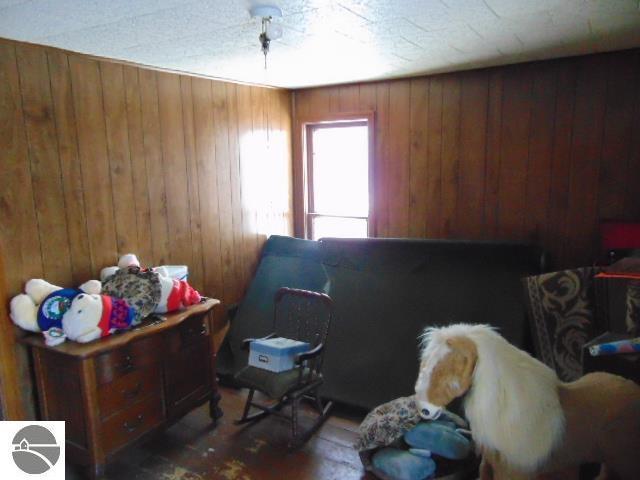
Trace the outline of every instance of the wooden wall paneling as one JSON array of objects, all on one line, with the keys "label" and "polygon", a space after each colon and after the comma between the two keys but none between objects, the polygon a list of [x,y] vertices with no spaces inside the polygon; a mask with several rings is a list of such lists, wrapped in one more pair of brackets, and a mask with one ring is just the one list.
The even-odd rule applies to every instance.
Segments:
[{"label": "wooden wall paneling", "polygon": [[226,89],[228,116],[229,164],[230,172],[230,180],[232,203],[233,242],[234,246],[233,252],[237,283],[234,295],[234,301],[239,300],[244,293],[244,289],[249,279],[249,273],[245,264],[245,257],[243,254],[244,242],[242,198],[242,186],[240,170],[240,138],[238,124],[238,105],[237,86],[234,84],[226,84]]},{"label": "wooden wall paneling", "polygon": [[306,99],[303,95],[302,101],[306,106],[306,110],[300,113],[306,118],[320,114],[327,113],[330,111],[330,104],[329,89],[311,89],[305,91]]},{"label": "wooden wall paneling", "polygon": [[381,237],[388,237],[390,233],[388,212],[386,207],[388,199],[388,193],[386,181],[386,175],[390,165],[389,152],[389,118],[390,114],[389,103],[389,98],[390,90],[389,83],[376,83],[376,114],[375,137],[376,142],[374,164],[375,165],[376,177],[374,180],[376,213],[374,236]]},{"label": "wooden wall paneling", "polygon": [[460,126],[459,138],[460,150],[458,177],[458,189],[454,224],[453,230],[460,238],[475,239],[482,238],[484,223],[486,155],[488,92],[488,73],[484,71],[469,73],[461,77]]},{"label": "wooden wall paneling", "polygon": [[407,237],[409,233],[409,210],[410,198],[408,186],[410,182],[410,119],[411,99],[410,80],[390,82],[389,89],[389,121],[388,125],[389,133],[389,165],[393,167],[388,169],[385,176],[386,181],[387,203],[388,235],[394,237]]},{"label": "wooden wall paneling", "polygon": [[84,192],[86,217],[93,273],[97,275],[100,268],[117,263],[117,251],[115,225],[112,201],[112,190],[108,157],[102,92],[98,62],[78,56],[71,56],[69,60],[73,92],[77,134]]},{"label": "wooden wall paneling", "polygon": [[59,214],[65,211],[65,201],[62,186],[57,140],[46,53],[43,49],[32,46],[21,45],[16,49],[25,126],[27,137],[31,178],[41,249],[44,276],[50,282],[56,284],[64,283],[71,275],[71,266],[68,235],[65,215]]},{"label": "wooden wall paneling", "polygon": [[[310,116],[311,112],[315,113],[317,111],[312,109],[320,106],[318,111],[329,110],[328,99],[329,101],[328,92],[330,91],[323,89],[306,89],[302,90],[294,91],[295,102],[297,105],[295,114],[298,119],[306,120]],[[323,95],[323,93],[326,93],[326,103],[324,107],[321,107],[317,102],[312,99]]]},{"label": "wooden wall paneling", "polygon": [[506,70],[503,80],[503,89],[502,116],[500,179],[498,214],[498,236],[502,239],[524,240],[524,227],[526,192],[526,178],[528,158],[529,134],[532,102],[531,95],[533,82],[529,67],[513,67]]},{"label": "wooden wall paneling", "polygon": [[553,144],[555,110],[556,105],[557,69],[555,62],[541,67],[533,72],[531,123],[529,137],[529,149],[526,178],[525,221],[525,239],[531,243],[547,246],[550,241],[550,232],[548,228],[548,222]]},{"label": "wooden wall paneling", "polygon": [[351,84],[340,87],[339,92],[339,112],[353,112],[357,111],[359,98],[359,84]]},{"label": "wooden wall paneling", "polygon": [[204,291],[203,250],[201,223],[200,203],[197,162],[195,139],[194,114],[192,87],[192,78],[187,76],[180,76],[180,82],[183,126],[184,132],[185,154],[189,210],[188,215],[192,257],[189,274],[189,281],[195,288]]},{"label": "wooden wall paneling", "polygon": [[575,90],[577,75],[577,61],[559,63],[558,66],[553,143],[550,170],[551,181],[549,195],[549,212],[548,216],[550,236],[547,247],[553,256],[552,261],[557,265],[562,265],[566,256],[564,238],[567,234],[568,228],[569,181],[571,162],[571,148],[573,133],[575,98]]},{"label": "wooden wall paneling", "polygon": [[425,186],[426,192],[426,220],[425,230],[427,238],[441,238],[443,234],[441,223],[442,216],[441,205],[441,180],[442,165],[441,161],[442,153],[442,137],[443,87],[442,76],[431,77],[429,84],[428,99],[427,140],[427,181]]},{"label": "wooden wall paneling", "polygon": [[191,265],[193,261],[189,215],[190,209],[185,152],[185,138],[183,118],[180,76],[167,73],[157,73],[160,124],[162,139],[163,172],[166,196],[167,221],[169,229],[169,256],[166,261],[175,264]]},{"label": "wooden wall paneling", "polygon": [[277,157],[283,148],[281,143],[280,126],[280,108],[278,95],[272,91],[266,91],[265,103],[266,119],[267,123],[266,128],[268,139],[268,155],[267,157],[272,180],[269,183],[269,189],[265,196],[272,202],[272,207],[267,210],[266,215],[266,234],[269,235],[277,231],[281,231],[277,226],[281,221],[284,208],[282,201],[282,197],[287,194],[289,185],[282,180],[287,178],[286,171],[288,167],[276,161]]},{"label": "wooden wall paneling", "polygon": [[502,118],[503,84],[503,69],[494,69],[489,71],[489,88],[488,95],[486,153],[484,181],[484,210],[482,239],[496,238],[498,234],[498,213],[500,178]]},{"label": "wooden wall paneling", "polygon": [[[256,246],[250,270],[254,271],[257,265],[257,260],[261,246],[265,237],[266,226],[264,217],[265,213],[262,194],[269,189],[263,182],[270,182],[270,176],[272,173],[265,161],[265,157],[260,158],[256,148],[257,145],[268,145],[268,139],[265,103],[265,93],[263,89],[254,86],[250,87],[251,102],[252,140],[254,152],[251,156],[251,166],[248,188],[253,199],[253,205],[255,221]],[[263,150],[262,155],[266,154]]]},{"label": "wooden wall paneling", "polygon": [[[0,208],[2,212],[2,221],[0,253],[4,260],[0,266],[0,300],[4,306],[8,305],[9,298],[21,292],[25,281],[31,278],[43,278],[43,268],[31,181],[27,142],[25,131],[15,47],[13,44],[0,43],[0,143],[0,181],[5,187],[0,190]],[[2,381],[3,408],[7,418],[34,418],[34,405],[30,402],[31,394],[30,375],[26,350],[16,345],[14,339],[18,331],[17,327],[11,327],[4,308],[4,318],[0,318],[4,326],[1,348],[8,358],[0,370]],[[14,351],[16,367],[12,365],[11,355]],[[5,188],[14,185],[20,188]]]},{"label": "wooden wall paneling", "polygon": [[140,69],[139,74],[145,164],[147,172],[147,189],[149,193],[150,218],[153,258],[155,264],[163,264],[168,262],[170,247],[167,200],[164,173],[166,168],[163,161],[162,142],[162,135],[160,121],[158,88],[157,79],[157,72]]},{"label": "wooden wall paneling", "polygon": [[[27,418],[27,413],[21,393],[17,387],[21,384],[19,367],[16,356],[15,328],[11,322],[6,308],[0,308],[0,420],[23,420]],[[3,262],[4,254],[0,244],[0,305],[8,305],[10,299],[7,293],[6,270]]]},{"label": "wooden wall paneling", "polygon": [[459,178],[460,148],[460,126],[461,80],[459,75],[444,75],[443,80],[442,107],[442,132],[441,175],[441,200],[440,204],[441,214],[441,232],[446,237],[455,236],[456,224],[455,226]]},{"label": "wooden wall paneling", "polygon": [[[283,90],[248,87],[154,71],[48,48],[0,39],[0,180],[5,187],[0,192],[0,205],[3,221],[0,238],[5,254],[7,296],[19,293],[28,278],[43,278],[68,287],[96,277],[104,266],[115,264],[119,256],[130,251],[138,254],[144,264],[183,263],[190,267],[191,282],[206,295],[217,296],[228,302],[238,300],[249,280],[267,233],[291,233],[291,93]],[[16,376],[22,383],[18,387],[28,417],[35,417],[26,352],[18,347]],[[269,187],[265,180],[272,169],[279,182]],[[247,94],[239,97],[237,88]],[[252,107],[252,94],[258,103]]]},{"label": "wooden wall paneling", "polygon": [[637,55],[635,61],[629,61],[629,53],[618,53],[610,55],[608,70],[606,108],[602,149],[602,158],[598,189],[598,218],[603,219],[613,219],[624,210],[627,180],[629,172],[629,157],[631,152],[635,102],[635,98],[639,83]]},{"label": "wooden wall paneling", "polygon": [[122,65],[106,62],[100,62],[100,69],[104,107],[104,113],[108,151],[117,247],[118,254],[129,253],[138,253],[138,238],[133,176],[129,143],[129,131],[127,115],[126,92]]},{"label": "wooden wall paneling", "polygon": [[274,158],[278,149],[278,137],[277,128],[278,118],[277,101],[276,97],[269,92],[264,91],[264,117],[265,132],[267,139],[267,146],[266,157],[264,160],[269,171],[269,180],[265,186],[264,198],[268,198],[272,205],[272,207],[265,210],[262,216],[263,226],[262,232],[268,237],[275,230],[274,225],[277,217],[278,203],[279,196],[286,191],[287,185],[282,183],[281,180],[284,176],[281,171],[281,166],[274,162]]},{"label": "wooden wall paneling", "polygon": [[[359,85],[358,94],[358,111],[363,111],[376,112],[376,84],[372,83],[363,83]],[[326,90],[317,90],[319,91],[326,92]]]},{"label": "wooden wall paneling", "polygon": [[[0,188],[0,207],[2,207],[2,229],[5,258],[7,292],[10,297],[21,292],[26,278],[40,278],[44,275],[42,265],[42,256],[40,252],[40,239],[33,196],[29,158],[22,108],[22,101],[15,45],[0,41],[0,139],[2,143],[0,150],[0,181],[5,188]],[[6,188],[18,184],[21,188]]]},{"label": "wooden wall paneling", "polygon": [[[282,149],[279,155],[288,158],[293,158],[292,139],[292,106],[291,95],[288,91],[280,90],[278,94],[280,113],[279,129],[281,137],[281,145]],[[291,181],[288,181],[286,197],[286,210],[283,214],[281,231],[285,232],[289,235],[293,235],[293,186]],[[284,162],[286,178],[293,179],[293,162]]]},{"label": "wooden wall paneling", "polygon": [[235,299],[238,289],[234,251],[233,218],[233,210],[230,173],[231,169],[228,124],[229,120],[226,89],[224,84],[215,81],[212,85],[212,104],[214,121],[217,175],[217,185],[219,212],[219,224],[221,240],[220,250],[223,277],[224,299]]},{"label": "wooden wall paneling", "polygon": [[205,280],[205,295],[220,297],[223,293],[222,267],[220,261],[220,252],[221,248],[218,215],[217,172],[215,153],[215,135],[213,122],[211,88],[210,82],[204,79],[194,78],[192,80],[196,153],[198,174],[201,222],[203,241],[203,257]]},{"label": "wooden wall paneling", "polygon": [[[329,112],[335,113],[340,111],[340,87],[330,88],[328,95],[328,104]],[[315,114],[315,112],[308,112],[311,114]]]},{"label": "wooden wall paneling", "polygon": [[257,229],[255,212],[253,208],[255,191],[251,183],[251,175],[256,174],[252,164],[253,132],[251,87],[238,84],[237,89],[238,119],[238,132],[243,132],[240,138],[240,176],[242,180],[242,204],[244,268],[246,273],[254,271],[254,258],[257,247]]},{"label": "wooden wall paneling", "polygon": [[372,151],[370,153],[373,160],[370,162],[369,181],[369,197],[371,204],[369,208],[370,216],[369,220],[370,224],[369,230],[374,236],[378,230],[378,213],[379,199],[377,195],[377,185],[380,169],[376,155],[378,151],[378,136],[379,128],[377,125],[380,117],[377,111],[377,88],[375,83],[361,83],[358,89],[358,111],[365,112],[372,112],[374,124],[372,132],[373,139],[369,140],[369,147]]},{"label": "wooden wall paneling", "polygon": [[578,77],[576,87],[576,99],[572,142],[569,193],[568,230],[565,237],[567,257],[572,264],[592,256],[596,247],[597,235],[596,231],[597,217],[598,185],[607,93],[607,76],[608,56],[591,56],[580,59],[578,66]]},{"label": "wooden wall paneling", "polygon": [[125,87],[126,108],[128,132],[128,140],[131,163],[131,172],[133,180],[133,188],[137,238],[137,254],[141,262],[146,265],[152,265],[154,259],[153,254],[153,236],[151,226],[151,212],[147,170],[145,155],[141,97],[139,77],[139,69],[131,66],[124,66],[123,71]]},{"label": "wooden wall paneling", "polygon": [[85,204],[81,167],[78,151],[78,142],[76,132],[76,123],[69,67],[68,56],[61,52],[53,50],[47,52],[48,63],[57,137],[58,152],[64,197],[65,212],[69,243],[69,248],[73,285],[79,285],[92,275],[91,259],[86,219]]},{"label": "wooden wall paneling", "polygon": [[292,170],[293,212],[293,220],[294,236],[304,239],[305,205],[303,158],[304,153],[303,144],[303,130],[302,123],[303,108],[305,111],[309,104],[301,101],[303,91],[295,91],[291,94],[292,112],[292,143],[293,153]]},{"label": "wooden wall paneling", "polygon": [[410,197],[409,208],[409,237],[426,237],[427,207],[427,192],[426,187],[429,175],[427,158],[428,102],[429,82],[427,78],[411,79],[410,86],[410,152],[409,193]]}]

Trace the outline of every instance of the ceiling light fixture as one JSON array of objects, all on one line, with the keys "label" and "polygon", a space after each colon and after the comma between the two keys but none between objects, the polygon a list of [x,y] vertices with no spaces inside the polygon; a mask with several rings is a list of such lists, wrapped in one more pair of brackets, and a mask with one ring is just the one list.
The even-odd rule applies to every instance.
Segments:
[{"label": "ceiling light fixture", "polygon": [[271,24],[273,17],[282,17],[282,13],[279,7],[274,5],[263,4],[259,5],[255,5],[250,8],[250,13],[252,18],[261,18],[261,32],[258,38],[260,42],[262,52],[264,56],[264,68],[267,69],[267,54],[269,53],[270,43],[272,40],[280,38],[282,35],[282,29],[279,25]]}]

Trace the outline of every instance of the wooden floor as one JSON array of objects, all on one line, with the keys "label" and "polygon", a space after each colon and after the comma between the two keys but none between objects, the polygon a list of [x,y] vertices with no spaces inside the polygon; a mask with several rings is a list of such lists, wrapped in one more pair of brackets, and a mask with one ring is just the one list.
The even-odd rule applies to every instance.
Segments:
[{"label": "wooden floor", "polygon": [[[308,443],[301,449],[295,452],[288,452],[287,445],[290,429],[289,423],[277,417],[266,418],[253,425],[238,427],[232,421],[239,418],[246,396],[246,391],[223,388],[221,405],[225,416],[219,420],[217,427],[212,426],[206,405],[192,412],[171,428],[145,443],[121,454],[107,469],[107,479],[176,480],[260,480],[279,479],[350,480],[354,479],[371,480],[373,476],[364,472],[357,453],[352,447],[362,414],[336,408],[334,414]],[[82,477],[75,467],[67,465],[67,479],[76,480]],[[310,423],[312,413],[308,412],[303,420],[303,425]]]}]

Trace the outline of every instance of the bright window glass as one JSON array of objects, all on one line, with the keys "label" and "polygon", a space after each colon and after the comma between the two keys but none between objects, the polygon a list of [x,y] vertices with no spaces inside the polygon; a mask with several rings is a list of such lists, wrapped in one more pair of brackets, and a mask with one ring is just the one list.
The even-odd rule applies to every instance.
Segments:
[{"label": "bright window glass", "polygon": [[333,128],[318,128],[313,130],[313,198],[314,213],[326,215],[334,215],[367,217],[369,210],[368,173],[368,129],[365,125]]},{"label": "bright window glass", "polygon": [[343,217],[317,216],[312,219],[313,223],[313,239],[316,240],[325,237],[352,238],[367,238],[367,219]]},{"label": "bright window glass", "polygon": [[368,237],[369,196],[369,129],[366,121],[355,121],[351,123],[311,125],[308,130],[310,137],[308,156],[309,192],[308,233],[310,238],[317,239],[325,237],[360,238]]}]

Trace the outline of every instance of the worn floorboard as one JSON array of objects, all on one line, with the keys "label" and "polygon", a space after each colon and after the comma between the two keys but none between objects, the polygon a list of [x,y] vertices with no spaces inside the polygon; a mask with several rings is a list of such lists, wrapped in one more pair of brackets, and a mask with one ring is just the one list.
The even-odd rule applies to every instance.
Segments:
[{"label": "worn floorboard", "polygon": [[[356,437],[357,427],[363,415],[357,412],[336,408],[334,414],[307,444],[298,451],[288,452],[287,445],[291,424],[277,417],[266,418],[252,425],[236,426],[232,421],[240,417],[247,391],[221,388],[224,416],[215,428],[211,423],[206,406],[196,409],[169,429],[141,445],[122,453],[108,466],[106,474],[108,479],[173,480],[271,480],[279,479],[350,480],[354,479],[369,480],[375,478],[364,472],[357,453],[351,446]],[[75,480],[83,477],[73,466],[67,464],[67,479]],[[310,423],[313,415],[309,410],[303,417],[302,428]]]}]

